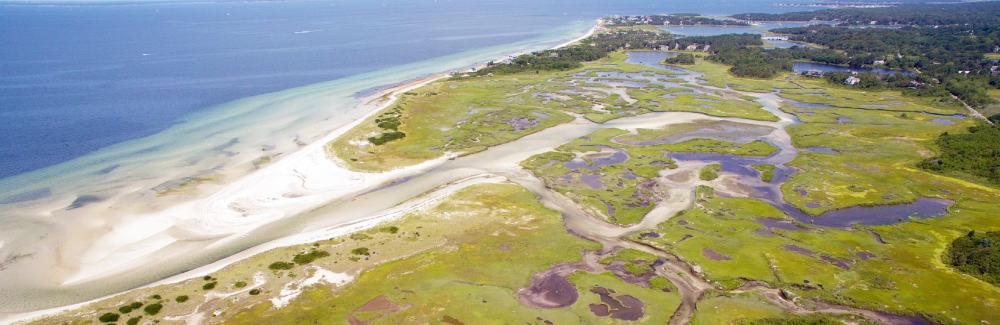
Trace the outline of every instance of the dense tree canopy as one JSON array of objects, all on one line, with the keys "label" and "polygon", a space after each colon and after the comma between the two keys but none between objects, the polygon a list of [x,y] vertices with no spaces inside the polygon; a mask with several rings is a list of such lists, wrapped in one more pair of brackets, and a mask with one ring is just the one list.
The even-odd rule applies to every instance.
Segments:
[{"label": "dense tree canopy", "polygon": [[920,162],[920,167],[938,172],[949,173],[955,173],[983,178],[993,185],[1000,185],[1000,127],[985,124],[970,128],[968,134],[943,134],[935,141],[940,150],[940,156]]},{"label": "dense tree canopy", "polygon": [[761,13],[734,14],[732,18],[759,21],[808,21],[815,20],[839,22],[856,25],[870,25],[873,21],[877,25],[916,25],[925,26],[971,24],[1000,24],[1000,3],[992,1],[957,4],[930,4],[908,5],[883,8],[850,8],[795,12],[777,14]]},{"label": "dense tree canopy", "polygon": [[969,274],[983,280],[996,286],[1000,286],[1000,232],[992,232],[980,233],[972,231],[965,236],[955,239],[949,246],[944,258],[946,263],[965,273]]}]

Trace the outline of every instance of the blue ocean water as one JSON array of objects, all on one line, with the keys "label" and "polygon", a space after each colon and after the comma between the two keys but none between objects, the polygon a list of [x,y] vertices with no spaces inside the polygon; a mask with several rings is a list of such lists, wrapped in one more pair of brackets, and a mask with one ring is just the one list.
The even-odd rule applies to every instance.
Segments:
[{"label": "blue ocean water", "polygon": [[[105,234],[108,227],[142,215],[130,215],[128,208],[154,201],[149,210],[163,209],[156,199],[160,187],[176,185],[190,177],[224,170],[269,153],[294,151],[297,141],[311,141],[365,114],[352,109],[358,92],[481,62],[515,51],[543,49],[576,37],[593,25],[593,19],[613,14],[692,12],[717,15],[753,11],[787,11],[795,7],[770,7],[771,0],[736,1],[720,0],[663,2],[586,0],[582,1],[421,0],[345,1],[219,2],[50,4],[0,3],[0,264],[0,313],[31,311],[79,302],[143,285],[226,256],[266,239],[194,252],[186,265],[171,260],[118,277],[71,284],[58,283],[49,276],[55,265],[74,265],[75,254],[94,242],[89,233]],[[202,245],[202,237],[181,244]],[[87,210],[99,201],[108,206]]]},{"label": "blue ocean water", "polygon": [[335,79],[483,47],[511,43],[535,37],[545,31],[575,20],[587,20],[611,14],[642,14],[677,11],[722,14],[759,10],[763,1],[655,2],[641,1],[407,1],[373,1],[229,2],[145,4],[104,3],[54,6],[9,4],[0,6],[0,140],[0,179],[70,160],[109,145],[154,134],[174,124],[186,114],[235,99]]}]

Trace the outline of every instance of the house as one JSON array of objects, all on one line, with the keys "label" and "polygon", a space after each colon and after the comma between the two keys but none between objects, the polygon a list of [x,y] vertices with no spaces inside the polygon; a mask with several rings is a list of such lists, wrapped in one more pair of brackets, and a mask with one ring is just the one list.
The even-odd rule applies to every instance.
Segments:
[{"label": "house", "polygon": [[553,52],[551,53],[550,53],[549,57],[552,58],[558,58],[560,56],[558,52]]},{"label": "house", "polygon": [[884,60],[877,60],[873,62],[873,65],[885,65],[886,63],[886,61]]},{"label": "house", "polygon": [[990,74],[993,75],[1000,75],[1000,66],[992,66],[990,70]]},{"label": "house", "polygon": [[690,51],[694,51],[697,50],[698,46],[698,44],[691,44],[686,47],[686,50]]},{"label": "house", "polygon": [[971,70],[961,70],[957,72],[959,73],[957,74],[960,74],[967,75],[971,73]]},{"label": "house", "polygon": [[818,78],[823,76],[823,72],[819,70],[808,70],[802,73],[802,74],[807,77],[809,77]]},{"label": "house", "polygon": [[710,44],[706,44],[703,48],[703,51],[707,52],[711,46]]},{"label": "house", "polygon": [[853,76],[849,76],[851,77],[846,78],[844,82],[845,85],[850,85],[852,86],[857,84],[861,81],[860,78]]},{"label": "house", "polygon": [[659,50],[663,51],[667,51],[671,49],[670,48],[669,45],[660,45],[659,48]]}]

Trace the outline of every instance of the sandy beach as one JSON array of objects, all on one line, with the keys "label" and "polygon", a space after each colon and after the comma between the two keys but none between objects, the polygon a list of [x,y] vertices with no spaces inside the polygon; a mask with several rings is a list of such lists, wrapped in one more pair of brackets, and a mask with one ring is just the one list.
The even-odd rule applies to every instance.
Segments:
[{"label": "sandy beach", "polygon": [[[287,217],[300,214],[337,200],[346,200],[393,180],[418,174],[448,160],[452,155],[384,173],[362,173],[350,171],[327,157],[324,147],[330,142],[395,102],[398,95],[449,76],[441,73],[383,88],[364,98],[351,110],[360,110],[366,114],[289,154],[283,156],[260,169],[229,183],[213,185],[218,190],[186,200],[156,212],[125,216],[120,223],[109,225],[110,230],[74,258],[78,265],[60,267],[60,285],[70,285],[87,282],[141,266],[151,261],[184,254],[184,248],[174,244],[193,236],[215,239],[206,248],[224,245],[262,226]],[[502,177],[485,175],[456,182],[427,194],[413,193],[417,197],[388,211],[362,219],[265,243],[193,270],[146,285],[153,286],[201,276],[266,250],[333,237],[368,228],[397,217],[459,189],[475,183],[505,181]],[[78,304],[26,313],[2,315],[0,323],[6,324],[77,308],[105,297]],[[594,34],[603,24],[599,22],[584,35],[554,48],[564,47]]]}]

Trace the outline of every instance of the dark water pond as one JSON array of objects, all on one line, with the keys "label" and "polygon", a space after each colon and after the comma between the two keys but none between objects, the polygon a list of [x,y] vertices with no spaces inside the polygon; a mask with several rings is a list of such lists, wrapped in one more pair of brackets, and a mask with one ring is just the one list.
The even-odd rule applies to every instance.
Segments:
[{"label": "dark water pond", "polygon": [[580,178],[581,183],[588,185],[592,189],[601,189],[605,186],[600,182],[601,176],[596,174],[583,174]]},{"label": "dark water pond", "polygon": [[565,167],[568,169],[581,169],[596,170],[600,169],[600,166],[621,163],[628,159],[628,155],[621,150],[617,150],[611,156],[604,157],[591,158],[593,164],[588,163],[585,159],[574,159],[565,163]]},{"label": "dark water pond", "polygon": [[[752,168],[751,165],[756,164],[769,164],[768,157],[752,157],[710,153],[669,153],[667,157],[679,161],[688,161],[711,162],[720,164],[722,172],[737,174],[742,177],[757,178],[759,174],[757,170]],[[774,177],[771,182],[776,184],[786,181],[792,172],[792,169],[780,166],[775,166]]]},{"label": "dark water pond", "polygon": [[889,74],[902,73],[909,76],[914,74],[912,72],[900,70],[877,68],[859,68],[833,65],[810,62],[793,62],[793,71],[800,73],[811,70],[818,70],[824,73],[833,72],[839,72],[843,71],[863,73],[864,72],[870,72],[884,74]]},{"label": "dark water pond", "polygon": [[833,108],[833,106],[827,105],[826,104],[810,103],[801,102],[789,99],[787,99],[783,98],[782,100],[786,102],[794,105],[801,108]]},{"label": "dark water pond", "polygon": [[811,152],[840,155],[838,154],[841,154],[837,151],[830,148],[814,146],[815,147],[811,147],[803,148],[803,150]]},{"label": "dark water pond", "polygon": [[626,53],[628,57],[625,61],[626,63],[642,65],[660,69],[668,70],[676,72],[684,72],[684,70],[674,67],[661,64],[659,63],[667,58],[679,55],[679,53],[669,52],[639,51],[631,51]]},{"label": "dark water pond", "polygon": [[771,29],[799,27],[818,24],[813,22],[760,22],[752,26],[704,26],[700,25],[692,26],[657,26],[661,29],[668,31],[672,34],[687,36],[713,36],[727,34],[742,34],[747,33],[756,34],[760,34]]},{"label": "dark water pond", "polygon": [[913,218],[920,219],[939,218],[947,215],[947,208],[955,202],[946,200],[926,198],[922,198],[912,203],[869,207],[854,207],[830,211],[814,217],[806,214],[786,202],[775,206],[790,216],[800,222],[818,225],[827,227],[846,228],[856,224],[863,225],[884,225],[893,224]]}]

